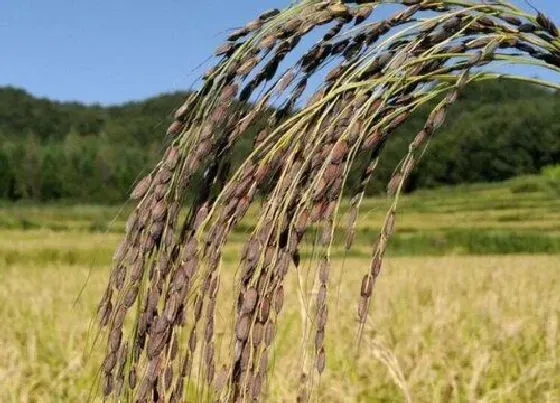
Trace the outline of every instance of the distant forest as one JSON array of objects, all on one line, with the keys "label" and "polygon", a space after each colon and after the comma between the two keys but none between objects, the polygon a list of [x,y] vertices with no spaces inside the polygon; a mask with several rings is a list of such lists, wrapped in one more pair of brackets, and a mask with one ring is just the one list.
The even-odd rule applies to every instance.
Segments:
[{"label": "distant forest", "polygon": [[[187,93],[165,94],[139,102],[131,102],[117,106],[95,106],[39,99],[20,89],[6,87],[0,89],[0,199],[44,201],[63,200],[112,203],[124,201],[138,176],[148,171],[161,155],[166,130],[174,109],[182,103]],[[471,86],[452,109],[449,121],[431,142],[424,157],[407,186],[407,190],[471,182],[492,182],[523,174],[537,173],[543,166],[560,163],[560,94],[533,86],[509,81],[493,81]],[[415,133],[422,125],[428,109],[419,111],[395,133],[382,155],[378,174],[368,190],[370,194],[382,192],[386,182]],[[350,187],[359,182],[359,172],[351,173]],[[245,154],[251,145],[249,138],[238,149]]]}]

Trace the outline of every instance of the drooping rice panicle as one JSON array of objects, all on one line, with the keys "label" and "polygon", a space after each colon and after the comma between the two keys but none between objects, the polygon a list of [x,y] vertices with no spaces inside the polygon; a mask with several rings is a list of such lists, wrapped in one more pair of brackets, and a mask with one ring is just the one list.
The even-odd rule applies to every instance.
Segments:
[{"label": "drooping rice panicle", "polygon": [[[264,400],[271,369],[270,361],[284,304],[286,277],[292,264],[300,272],[308,269],[316,285],[315,297],[304,299],[305,322],[300,361],[300,399],[305,402],[314,394],[314,380],[329,368],[325,343],[327,324],[335,320],[328,313],[333,280],[330,253],[342,198],[352,196],[345,248],[350,249],[365,189],[383,155],[383,148],[405,121],[420,108],[442,98],[412,142],[387,187],[393,201],[373,250],[371,266],[364,276],[359,290],[358,331],[361,335],[389,239],[394,230],[398,198],[429,139],[444,121],[448,109],[468,83],[495,78],[521,80],[559,90],[559,83],[489,71],[499,63],[533,64],[560,73],[560,37],[553,20],[539,12],[535,16],[507,3],[460,0],[408,0],[344,1],[301,0],[281,11],[272,9],[232,32],[216,52],[217,64],[204,74],[200,90],[190,95],[175,113],[167,132],[169,144],[159,164],[135,186],[130,198],[137,204],[127,223],[125,237],[115,252],[109,282],[99,304],[98,316],[107,341],[106,354],[101,367],[103,395],[114,400],[184,402],[186,390],[194,391],[195,400],[240,401]],[[257,224],[248,236],[236,274],[221,269],[222,253],[232,233],[255,200],[261,200]],[[216,339],[216,312],[224,281],[235,283],[231,318],[226,331],[230,350],[224,357]],[[345,179],[363,155],[366,161],[357,190],[349,188]],[[248,138],[254,147],[240,164],[230,159],[237,145]],[[314,252],[306,268],[301,263],[301,248],[315,231]],[[378,11],[383,2],[402,6],[392,15],[379,20]],[[196,177],[202,177],[202,184],[191,202],[186,201]],[[302,39],[320,29],[324,32],[314,44]]]}]

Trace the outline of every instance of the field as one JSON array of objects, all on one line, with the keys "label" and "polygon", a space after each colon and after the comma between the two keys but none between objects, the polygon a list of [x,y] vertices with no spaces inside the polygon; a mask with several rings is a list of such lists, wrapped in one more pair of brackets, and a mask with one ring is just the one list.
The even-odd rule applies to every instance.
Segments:
[{"label": "field", "polygon": [[[345,255],[340,247],[334,249],[335,269],[330,286],[331,321],[327,325],[327,371],[315,384],[317,401],[351,402],[358,401],[533,401],[560,402],[560,203],[557,193],[529,177],[498,185],[481,185],[419,193],[402,199],[395,237],[376,288],[373,305],[360,351],[356,351],[356,309],[360,278],[367,269],[370,245],[381,222],[388,201],[370,198],[365,204],[354,251]],[[96,330],[91,321],[105,282],[112,251],[120,237],[126,212],[119,214],[121,207],[11,204],[0,207],[0,401],[84,401],[88,398],[102,352],[101,344],[89,350]],[[286,304],[275,347],[274,369],[268,383],[270,401],[293,401],[300,372],[302,312],[301,298],[309,298],[313,291],[313,279],[304,260],[299,272],[292,268],[288,279]],[[252,214],[235,234],[224,258],[224,286],[230,285],[243,233],[250,229],[255,218]],[[232,304],[225,300],[218,307],[222,327],[226,326]],[[338,232],[343,234],[344,219]]]}]

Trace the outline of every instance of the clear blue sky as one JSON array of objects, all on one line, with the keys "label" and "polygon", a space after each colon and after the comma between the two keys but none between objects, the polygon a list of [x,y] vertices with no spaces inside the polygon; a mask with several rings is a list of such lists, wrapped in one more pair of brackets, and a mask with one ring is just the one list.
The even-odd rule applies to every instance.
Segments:
[{"label": "clear blue sky", "polygon": [[[192,72],[201,62],[205,61],[224,38],[226,30],[244,24],[263,10],[274,7],[283,8],[290,0],[163,0],[157,1],[135,0],[0,0],[0,86],[11,85],[24,88],[35,95],[61,100],[77,100],[85,102],[115,103],[148,97],[166,91],[189,88],[201,71]],[[555,22],[560,22],[560,0],[532,0],[533,4],[548,14]]]}]

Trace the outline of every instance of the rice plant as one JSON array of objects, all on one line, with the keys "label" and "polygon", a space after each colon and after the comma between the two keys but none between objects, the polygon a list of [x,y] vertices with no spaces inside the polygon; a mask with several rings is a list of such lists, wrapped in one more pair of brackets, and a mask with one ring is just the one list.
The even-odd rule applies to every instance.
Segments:
[{"label": "rice plant", "polygon": [[[381,271],[383,258],[397,219],[397,206],[404,184],[423,154],[424,149],[445,120],[446,112],[469,83],[490,79],[519,80],[559,90],[559,83],[491,71],[501,63],[530,64],[558,72],[560,68],[560,37],[555,24],[542,13],[531,14],[503,1],[431,0],[322,1],[302,0],[281,11],[271,9],[232,33],[216,52],[219,60],[203,77],[203,85],[179,107],[167,132],[170,142],[160,163],[136,185],[131,197],[138,204],[128,220],[125,237],[115,253],[109,283],[100,302],[98,316],[107,342],[106,355],[100,371],[103,393],[110,399],[133,401],[183,401],[189,392],[189,400],[240,401],[265,399],[267,376],[274,376],[269,360],[284,302],[284,279],[291,267],[300,265],[300,251],[305,234],[316,234],[310,272],[317,275],[317,293],[305,310],[311,315],[302,341],[301,380],[298,393],[300,401],[309,401],[328,360],[324,347],[326,325],[336,326],[336,319],[330,318],[327,301],[334,294],[329,281],[334,228],[342,198],[351,199],[345,248],[350,250],[366,187],[383,155],[383,147],[397,128],[423,105],[435,105],[395,170],[386,190],[392,201],[377,238],[372,240],[371,262],[356,293],[356,343],[358,352],[376,281]],[[222,272],[221,255],[230,234],[257,198],[261,200],[257,225],[248,238],[235,274]],[[215,344],[215,310],[222,281],[234,281],[236,290],[232,308],[228,355],[219,362]],[[257,129],[252,151],[238,167],[231,162],[232,149]],[[349,189],[345,180],[359,156],[368,155],[359,189]],[[185,203],[192,182],[201,177],[203,182],[194,201]]]}]

